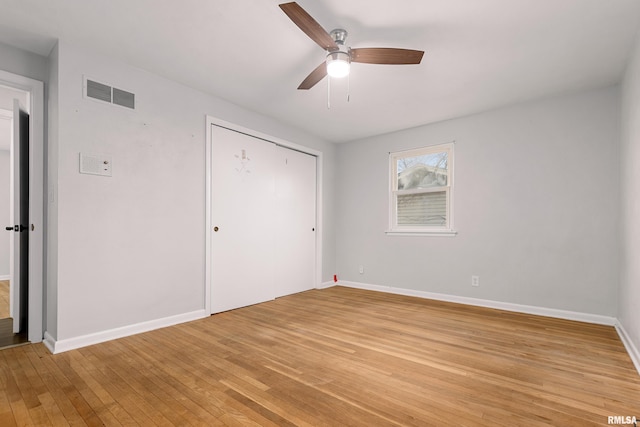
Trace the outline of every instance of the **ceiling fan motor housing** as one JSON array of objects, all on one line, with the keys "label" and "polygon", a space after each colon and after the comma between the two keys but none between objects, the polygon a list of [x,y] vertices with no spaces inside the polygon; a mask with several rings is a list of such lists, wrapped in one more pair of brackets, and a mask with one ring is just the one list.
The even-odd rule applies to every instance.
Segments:
[{"label": "ceiling fan motor housing", "polygon": [[344,45],[344,43],[348,34],[346,30],[342,29],[335,29],[330,32],[330,35],[336,43],[336,44],[340,45]]},{"label": "ceiling fan motor housing", "polygon": [[338,49],[330,49],[327,54],[326,58],[327,72],[331,77],[342,78],[349,74],[351,58],[350,57],[350,48],[344,45],[347,34],[346,30],[340,29],[335,29],[330,32],[331,36],[337,44]]}]

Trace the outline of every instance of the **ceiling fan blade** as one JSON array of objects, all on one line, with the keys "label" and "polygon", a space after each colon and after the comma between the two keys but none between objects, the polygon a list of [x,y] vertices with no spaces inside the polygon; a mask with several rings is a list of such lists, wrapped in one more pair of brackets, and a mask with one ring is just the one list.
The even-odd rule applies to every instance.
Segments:
[{"label": "ceiling fan blade", "polygon": [[299,86],[297,89],[302,90],[307,90],[313,87],[319,82],[327,75],[326,62],[322,62],[318,67],[311,72]]},{"label": "ceiling fan blade", "polygon": [[406,49],[386,48],[356,48],[350,50],[351,54],[351,61],[360,63],[377,64],[405,65],[416,64],[420,63],[424,54],[424,51]]},{"label": "ceiling fan blade", "polygon": [[306,34],[316,43],[325,50],[331,50],[338,49],[338,46],[331,36],[320,25],[316,20],[312,17],[300,6],[295,2],[280,4],[279,6],[290,19]]}]

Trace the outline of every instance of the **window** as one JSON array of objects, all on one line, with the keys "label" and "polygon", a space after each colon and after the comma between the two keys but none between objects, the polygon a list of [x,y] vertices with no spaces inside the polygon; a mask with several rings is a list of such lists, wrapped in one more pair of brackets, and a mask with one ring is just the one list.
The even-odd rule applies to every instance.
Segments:
[{"label": "window", "polygon": [[453,143],[438,145],[390,154],[390,226],[387,233],[406,234],[431,234],[454,235],[452,215],[453,183]]}]

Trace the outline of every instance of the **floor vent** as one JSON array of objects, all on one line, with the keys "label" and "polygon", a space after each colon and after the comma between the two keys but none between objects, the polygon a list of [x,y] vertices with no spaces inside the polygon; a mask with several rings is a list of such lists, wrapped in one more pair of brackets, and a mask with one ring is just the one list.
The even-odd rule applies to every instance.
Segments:
[{"label": "floor vent", "polygon": [[135,109],[135,94],[127,91],[109,86],[109,85],[85,78],[85,93],[86,97],[113,104],[132,109]]}]

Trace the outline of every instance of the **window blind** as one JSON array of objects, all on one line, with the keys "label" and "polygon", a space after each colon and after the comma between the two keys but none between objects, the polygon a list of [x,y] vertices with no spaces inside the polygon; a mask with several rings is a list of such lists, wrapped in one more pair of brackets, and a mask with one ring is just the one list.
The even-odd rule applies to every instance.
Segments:
[{"label": "window blind", "polygon": [[401,195],[397,195],[397,221],[398,225],[413,225],[442,226],[446,225],[447,203],[447,191],[431,192],[415,194]]}]

